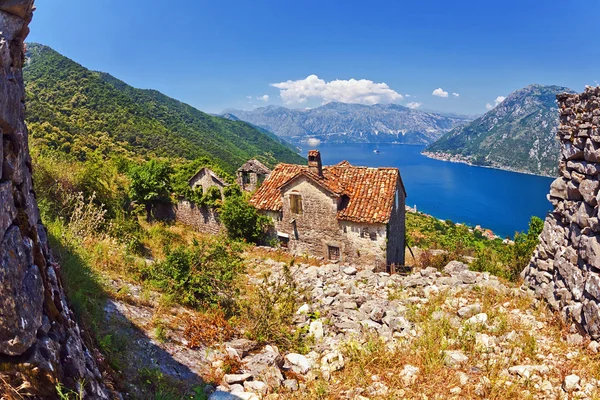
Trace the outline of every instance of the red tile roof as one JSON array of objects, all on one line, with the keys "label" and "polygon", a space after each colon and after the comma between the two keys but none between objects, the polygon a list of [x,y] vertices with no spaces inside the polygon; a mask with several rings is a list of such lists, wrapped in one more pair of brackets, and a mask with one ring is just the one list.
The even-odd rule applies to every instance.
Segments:
[{"label": "red tile roof", "polygon": [[323,168],[323,178],[309,171],[307,166],[288,164],[278,164],[269,177],[252,196],[251,203],[258,209],[265,210],[280,211],[282,207],[282,191],[288,183],[303,175],[337,196],[347,196],[349,200],[344,208],[338,211],[338,219],[356,222],[369,223],[388,223],[391,215],[398,180],[404,192],[404,188],[397,168],[373,168],[352,166],[349,162],[345,161],[335,165]]}]

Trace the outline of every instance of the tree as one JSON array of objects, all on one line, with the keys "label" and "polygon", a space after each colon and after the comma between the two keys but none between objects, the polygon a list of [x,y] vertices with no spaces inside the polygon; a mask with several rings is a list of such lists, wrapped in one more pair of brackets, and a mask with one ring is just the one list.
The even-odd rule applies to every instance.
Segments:
[{"label": "tree", "polygon": [[260,215],[254,207],[250,205],[246,194],[243,195],[231,196],[227,198],[221,208],[220,219],[228,230],[228,234],[232,239],[237,240],[242,239],[246,241],[255,243],[263,237],[266,228],[271,221],[267,217]]},{"label": "tree", "polygon": [[131,179],[130,194],[132,200],[146,206],[146,210],[149,216],[152,202],[157,201],[168,202],[171,188],[171,180],[170,182],[171,169],[169,163],[153,160],[141,165],[130,168],[129,175]]}]

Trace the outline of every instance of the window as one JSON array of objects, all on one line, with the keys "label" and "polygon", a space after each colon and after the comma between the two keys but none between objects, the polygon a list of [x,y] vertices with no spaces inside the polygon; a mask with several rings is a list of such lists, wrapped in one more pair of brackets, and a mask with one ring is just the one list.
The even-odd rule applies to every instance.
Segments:
[{"label": "window", "polygon": [[369,236],[372,241],[376,241],[377,239],[377,232],[373,231],[369,233]]},{"label": "window", "polygon": [[340,258],[340,248],[338,247],[332,246],[328,246],[328,259],[331,260],[339,260]]},{"label": "window", "polygon": [[250,183],[250,177],[248,172],[244,171],[243,173],[242,171],[242,181],[244,185],[246,185]]},{"label": "window", "polygon": [[292,194],[289,196],[290,200],[290,207],[291,213],[297,214],[301,214],[302,212],[302,197],[298,194]]},{"label": "window", "polygon": [[278,240],[281,247],[282,248],[287,249],[289,246],[289,236],[285,236],[280,234],[278,236]]}]

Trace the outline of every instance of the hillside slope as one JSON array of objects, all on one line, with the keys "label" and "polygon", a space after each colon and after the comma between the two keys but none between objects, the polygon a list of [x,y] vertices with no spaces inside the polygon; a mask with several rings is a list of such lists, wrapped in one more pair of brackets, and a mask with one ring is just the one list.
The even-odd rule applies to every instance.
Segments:
[{"label": "hillside slope", "polygon": [[28,44],[27,60],[24,72],[27,94],[27,120],[33,137],[44,138],[49,146],[78,158],[82,157],[81,146],[101,146],[112,152],[131,152],[145,156],[159,156],[189,159],[208,157],[216,161],[226,170],[231,172],[250,158],[259,158],[270,166],[278,162],[302,162],[302,158],[287,146],[246,123],[209,115],[154,90],[136,89],[106,73],[91,71],[58,53],[49,47],[37,44]]},{"label": "hillside slope", "polygon": [[501,103],[483,116],[468,124],[453,130],[428,147],[424,153],[432,157],[467,162],[480,165],[550,176],[556,175],[558,162],[559,145],[555,138],[558,121],[558,115],[555,96],[560,93],[572,91],[568,88],[557,86],[531,85],[512,93]]},{"label": "hillside slope", "polygon": [[443,134],[460,125],[470,121],[469,117],[451,116],[411,109],[403,106],[392,104],[363,105],[332,102],[314,109],[290,109],[278,106],[261,107],[251,111],[233,110],[225,110],[224,116],[245,121],[268,130],[292,142],[302,142],[309,138],[316,138],[328,142],[395,142],[411,144],[427,144],[433,142]]}]

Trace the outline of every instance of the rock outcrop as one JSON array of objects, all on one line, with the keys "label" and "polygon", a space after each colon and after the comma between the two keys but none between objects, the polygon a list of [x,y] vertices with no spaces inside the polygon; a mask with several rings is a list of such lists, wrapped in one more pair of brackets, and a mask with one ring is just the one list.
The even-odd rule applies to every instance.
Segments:
[{"label": "rock outcrop", "polygon": [[560,176],[551,185],[548,197],[555,209],[547,216],[539,244],[528,267],[522,273],[526,283],[548,302],[553,309],[560,311],[565,320],[574,323],[579,330],[588,334],[594,339],[600,339],[600,247],[599,198],[598,191],[600,184],[600,87],[587,87],[582,94],[562,94],[557,96],[560,116],[560,126],[557,133],[561,148],[559,167]]},{"label": "rock outcrop", "polygon": [[32,185],[31,159],[29,154],[27,129],[24,121],[25,105],[22,71],[24,60],[24,40],[28,33],[33,10],[33,0],[1,0],[0,6],[0,295],[0,391],[38,398],[56,398],[56,387],[59,383],[90,398],[109,398],[94,359],[82,339],[80,331],[68,304],[61,282],[58,265],[53,262],[45,229],[41,222]]}]

